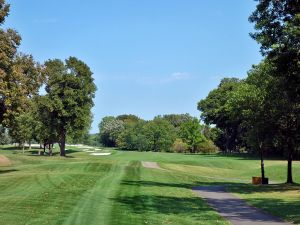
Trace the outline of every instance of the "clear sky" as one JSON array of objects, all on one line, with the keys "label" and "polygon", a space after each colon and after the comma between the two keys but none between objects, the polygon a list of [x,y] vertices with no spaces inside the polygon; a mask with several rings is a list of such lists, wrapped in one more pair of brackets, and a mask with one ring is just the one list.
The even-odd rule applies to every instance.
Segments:
[{"label": "clear sky", "polygon": [[23,40],[20,51],[31,54],[41,63],[50,58],[66,59],[70,56],[75,56],[87,63],[91,68],[98,89],[93,110],[94,118],[91,133],[98,132],[98,124],[105,115],[134,114],[145,119],[151,119],[156,115],[174,113],[187,113],[199,117],[197,109],[197,102],[201,99],[206,97],[210,90],[216,87],[223,77],[236,77],[243,78],[252,65],[260,62],[259,46],[248,36],[254,26],[248,22],[248,17],[254,9],[256,1],[250,0],[136,0],[7,0],[11,5],[11,12],[5,26],[14,27],[21,35]]}]

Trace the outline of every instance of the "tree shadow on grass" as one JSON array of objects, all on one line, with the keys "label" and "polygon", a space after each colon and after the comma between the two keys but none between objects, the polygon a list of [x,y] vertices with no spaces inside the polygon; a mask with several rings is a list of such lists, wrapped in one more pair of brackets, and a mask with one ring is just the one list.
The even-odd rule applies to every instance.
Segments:
[{"label": "tree shadow on grass", "polygon": [[22,150],[22,148],[15,146],[1,146],[0,149],[1,150],[13,151],[17,151]]},{"label": "tree shadow on grass", "polygon": [[277,192],[279,193],[283,191],[299,191],[300,193],[300,184],[286,184],[282,183],[284,184],[278,184],[260,185],[248,185],[240,186],[238,185],[234,186],[234,185],[227,188],[228,190],[228,191],[239,194],[247,194],[258,193],[273,192]]},{"label": "tree shadow on grass", "polygon": [[[49,157],[49,155],[47,149],[44,155],[40,155],[39,152],[39,151],[43,151],[43,149],[33,149],[29,151],[25,151],[30,154],[28,155],[30,156],[34,156],[45,157]],[[66,152],[66,156],[64,157],[69,158],[74,158],[73,156],[69,156],[69,154],[77,153],[81,151],[77,150],[67,150]],[[60,152],[58,151],[53,151],[52,156],[59,156],[60,154]]]},{"label": "tree shadow on grass", "polygon": [[247,200],[248,203],[260,209],[264,212],[268,213],[274,216],[279,217],[285,220],[298,224],[300,223],[300,200],[298,199],[289,200],[285,199],[271,198],[252,198]]},{"label": "tree shadow on grass", "polygon": [[[207,208],[202,199],[198,197],[191,197],[191,198],[171,196],[145,195],[137,195],[130,197],[124,197],[114,198],[113,200],[121,204],[132,207],[133,212],[141,214],[151,211],[164,214],[181,214],[184,216],[189,216],[198,219],[202,219],[206,212],[208,212],[211,208]],[[177,183],[169,183],[150,181],[140,181],[124,180],[121,185],[128,185],[148,187],[164,187],[168,188],[172,187],[176,188],[191,189],[198,186],[215,186],[217,191],[222,191],[226,190],[229,192],[237,194],[255,194],[261,192],[269,193],[276,192],[280,193],[285,190],[300,191],[300,185],[287,185],[283,184],[277,185],[263,185],[255,186],[250,184],[234,183],[212,182]],[[249,203],[271,214],[285,219],[286,220],[293,221],[300,224],[300,199],[286,199],[274,198],[266,196],[267,197],[255,198],[247,198]],[[226,188],[219,189],[220,185]]]},{"label": "tree shadow on grass", "polygon": [[[240,160],[260,160],[260,155],[256,154],[244,153],[224,153],[220,152],[220,153],[209,154],[201,153],[186,153],[183,155],[194,156],[199,156],[209,158],[230,158]],[[283,160],[281,161],[286,161],[286,158],[281,156],[267,155],[265,156],[265,160],[274,161]],[[294,159],[295,162],[299,161],[300,159]]]},{"label": "tree shadow on grass", "polygon": [[191,189],[195,187],[204,186],[223,186],[230,192],[241,194],[248,194],[262,192],[274,192],[279,191],[277,192],[288,190],[293,190],[300,191],[300,186],[299,184],[295,184],[291,185],[284,184],[256,185],[242,183],[232,182],[201,182],[201,181],[190,183],[168,183],[152,181],[134,180],[123,180],[121,184],[124,185],[136,186],[153,187],[171,187],[178,188]]},{"label": "tree shadow on grass", "polygon": [[201,198],[195,197],[189,197],[191,198],[183,197],[162,196],[156,195],[137,195],[129,197],[127,196],[115,198],[110,199],[120,204],[125,206],[131,208],[132,212],[138,214],[147,214],[152,212],[169,215],[174,214],[181,214],[186,217],[187,216],[192,217],[196,219],[209,219],[209,216],[204,216],[214,211],[211,208],[207,206]]},{"label": "tree shadow on grass", "polygon": [[11,170],[0,170],[0,176],[2,174],[14,172],[19,170],[13,169],[9,169]]},{"label": "tree shadow on grass", "polygon": [[197,186],[233,186],[231,185],[239,186],[243,186],[247,185],[247,184],[231,182],[202,182],[184,183],[168,183],[152,181],[143,181],[141,180],[137,181],[129,180],[125,180],[120,184],[125,185],[129,185],[154,187],[154,186],[159,187],[170,187],[181,188],[190,189]]}]

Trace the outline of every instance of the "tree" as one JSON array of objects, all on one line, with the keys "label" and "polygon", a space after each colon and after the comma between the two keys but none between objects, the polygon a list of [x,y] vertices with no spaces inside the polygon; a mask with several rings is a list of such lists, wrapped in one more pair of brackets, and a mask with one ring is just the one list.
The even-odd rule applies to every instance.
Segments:
[{"label": "tree", "polygon": [[74,57],[71,57],[65,61],[65,63],[57,59],[53,60],[49,60],[45,63],[45,67],[43,72],[47,78],[46,89],[46,97],[49,103],[48,109],[53,122],[52,126],[54,127],[59,139],[58,141],[60,148],[60,155],[65,157],[65,144],[67,135],[83,135],[90,125],[92,117],[91,113],[91,109],[93,105],[93,99],[95,94],[96,88],[95,84],[93,82],[92,73],[89,67],[83,62]]},{"label": "tree", "polygon": [[160,117],[165,120],[166,120],[172,124],[175,128],[179,128],[183,123],[194,119],[195,118],[190,115],[191,114],[185,113],[187,114],[167,114]]},{"label": "tree", "polygon": [[46,151],[46,146],[48,146],[49,152],[49,156],[53,155],[52,154],[52,147],[54,143],[59,141],[59,136],[56,127],[56,120],[53,113],[52,112],[53,110],[51,105],[52,105],[51,101],[49,100],[47,95],[43,96],[36,96],[34,99],[34,105],[33,103],[34,109],[32,110],[36,113],[34,113],[34,117],[36,121],[36,124],[34,132],[34,138],[41,144],[39,145],[43,145],[44,151],[44,155]]},{"label": "tree", "polygon": [[13,130],[12,131],[11,136],[16,140],[18,140],[22,147],[23,152],[24,154],[25,146],[25,142],[27,142],[29,143],[29,147],[31,150],[31,141],[33,138],[34,133],[35,121],[31,112],[30,111],[26,111],[28,112],[23,113],[16,118],[15,121],[15,125]]},{"label": "tree", "polygon": [[284,96],[286,100],[286,108],[282,118],[283,118],[283,128],[286,142],[288,158],[287,183],[293,183],[292,170],[292,166],[293,156],[299,144],[298,129],[299,131],[300,99],[300,30],[300,4],[299,0],[284,0],[280,1],[274,0],[259,0],[256,9],[249,18],[250,22],[254,23],[256,31],[250,35],[261,45],[261,53],[274,65],[275,71],[272,75],[278,77],[280,85],[279,84],[278,92],[280,92],[280,96]]},{"label": "tree", "polygon": [[273,85],[274,83],[270,74],[272,71],[272,67],[267,61],[263,61],[259,66],[254,66],[252,70],[248,74],[248,78],[242,82],[230,96],[226,104],[226,107],[232,118],[238,118],[241,123],[240,125],[243,129],[244,133],[243,137],[246,139],[247,146],[260,153],[261,159],[261,177],[265,179],[264,160],[264,153],[269,145],[272,144],[275,135],[274,130],[276,130],[276,126],[273,113],[274,109],[273,99],[271,97]]},{"label": "tree", "polygon": [[11,138],[8,133],[8,130],[1,125],[0,126],[0,145],[5,145],[11,143]]},{"label": "tree", "polygon": [[188,121],[182,124],[180,128],[180,136],[182,139],[188,146],[191,152],[191,153],[195,153],[198,145],[206,140],[204,136],[201,132],[201,126],[198,120],[198,119],[195,118],[195,119]]},{"label": "tree", "polygon": [[[10,86],[9,77],[11,73],[12,62],[17,51],[17,49],[20,44],[21,38],[15,30],[9,29],[6,30],[2,28],[0,30],[0,39],[1,43],[0,54],[0,122],[2,123],[4,115],[6,111],[7,103],[6,104],[7,99],[7,95],[10,91],[9,90]],[[7,16],[8,16],[9,12],[10,5],[6,4],[4,0],[0,0],[0,25],[3,25]]]},{"label": "tree", "polygon": [[109,116],[103,118],[99,125],[99,135],[100,141],[104,146],[111,147],[116,147],[117,140],[119,136],[124,129],[124,123],[123,121],[111,116]]},{"label": "tree", "polygon": [[[6,29],[0,28],[0,123],[9,128],[12,124],[14,119],[22,113],[26,107],[26,101],[34,95],[37,94],[43,79],[40,72],[40,65],[33,60],[32,56],[23,54],[19,54],[17,50],[21,42],[21,37],[14,29]],[[4,0],[0,0],[0,25],[3,25],[4,22],[9,13],[9,6]]]},{"label": "tree", "polygon": [[117,146],[122,149],[127,150],[149,151],[153,151],[157,152],[166,151],[166,152],[171,151],[171,148],[174,142],[176,137],[176,133],[175,129],[169,122],[164,120],[160,118],[156,118],[151,121],[147,121],[139,120],[138,122],[134,123],[127,124],[122,131],[118,136],[117,141]]},{"label": "tree", "polygon": [[150,143],[151,149],[147,149],[156,152],[166,151],[166,152],[170,151],[171,148],[176,138],[176,132],[173,126],[168,122],[160,118],[155,118],[155,119],[145,124],[144,129],[144,133],[147,139]]},{"label": "tree", "polygon": [[225,106],[228,100],[230,95],[239,85],[241,81],[236,78],[224,78],[220,83],[218,87],[210,92],[206,99],[201,100],[198,104],[198,110],[201,111],[201,118],[206,124],[210,125],[214,125],[222,131],[220,134],[223,136],[220,138],[224,140],[221,145],[218,146],[224,151],[229,152],[238,150],[239,145],[242,145],[241,141],[242,142],[240,126],[241,121],[236,118],[232,118]]},{"label": "tree", "polygon": [[125,115],[120,115],[115,118],[121,121],[123,121],[124,124],[131,124],[136,123],[140,120],[141,120],[140,118],[134,115],[130,114],[123,114]]},{"label": "tree", "polygon": [[146,151],[150,149],[150,145],[144,133],[144,129],[143,128],[146,123],[145,121],[141,120],[140,120],[135,123],[130,123],[125,125],[124,129],[122,131],[118,136],[116,143],[119,148],[125,150],[133,150]]},{"label": "tree", "polygon": [[93,146],[98,146],[99,144],[99,134],[91,134],[87,133],[83,136],[81,144],[82,143],[86,145]]}]

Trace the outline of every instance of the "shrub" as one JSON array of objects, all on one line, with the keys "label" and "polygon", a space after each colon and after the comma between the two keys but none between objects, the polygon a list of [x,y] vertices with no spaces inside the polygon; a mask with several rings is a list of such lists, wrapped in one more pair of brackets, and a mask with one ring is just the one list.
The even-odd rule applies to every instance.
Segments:
[{"label": "shrub", "polygon": [[207,140],[207,141],[199,143],[196,148],[196,152],[204,153],[209,154],[215,153],[219,151],[219,149],[211,140]]},{"label": "shrub", "polygon": [[188,149],[188,145],[181,140],[183,139],[176,139],[173,145],[172,149],[174,152],[181,153],[186,152]]}]

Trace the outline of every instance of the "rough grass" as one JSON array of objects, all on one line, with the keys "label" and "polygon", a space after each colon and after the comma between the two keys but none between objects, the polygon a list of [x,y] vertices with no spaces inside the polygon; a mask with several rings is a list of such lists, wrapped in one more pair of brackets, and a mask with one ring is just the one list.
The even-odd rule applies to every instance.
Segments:
[{"label": "rough grass", "polygon": [[[0,149],[0,155],[5,155],[12,162],[11,166],[0,167],[0,225],[45,224],[54,225],[68,224],[72,225],[123,224],[228,224],[200,198],[191,191],[191,187],[203,185],[217,185],[230,184],[230,190],[244,198],[250,203],[281,217],[299,224],[300,199],[299,186],[292,186],[278,185],[263,187],[254,187],[247,184],[251,181],[251,177],[259,175],[259,161],[248,158],[238,157],[226,157],[218,155],[191,155],[144,152],[122,152],[109,149],[105,149],[101,152],[112,152],[111,156],[92,156],[76,147],[69,148],[68,158],[41,156],[37,156],[35,150],[23,154],[18,150],[8,147]],[[267,161],[266,166],[266,171],[269,178],[275,182],[284,183],[287,164],[283,161]],[[141,161],[150,161],[157,162],[164,170],[150,169],[141,167]],[[295,163],[295,180],[300,182],[300,164]],[[287,210],[288,205],[292,208]]]}]

